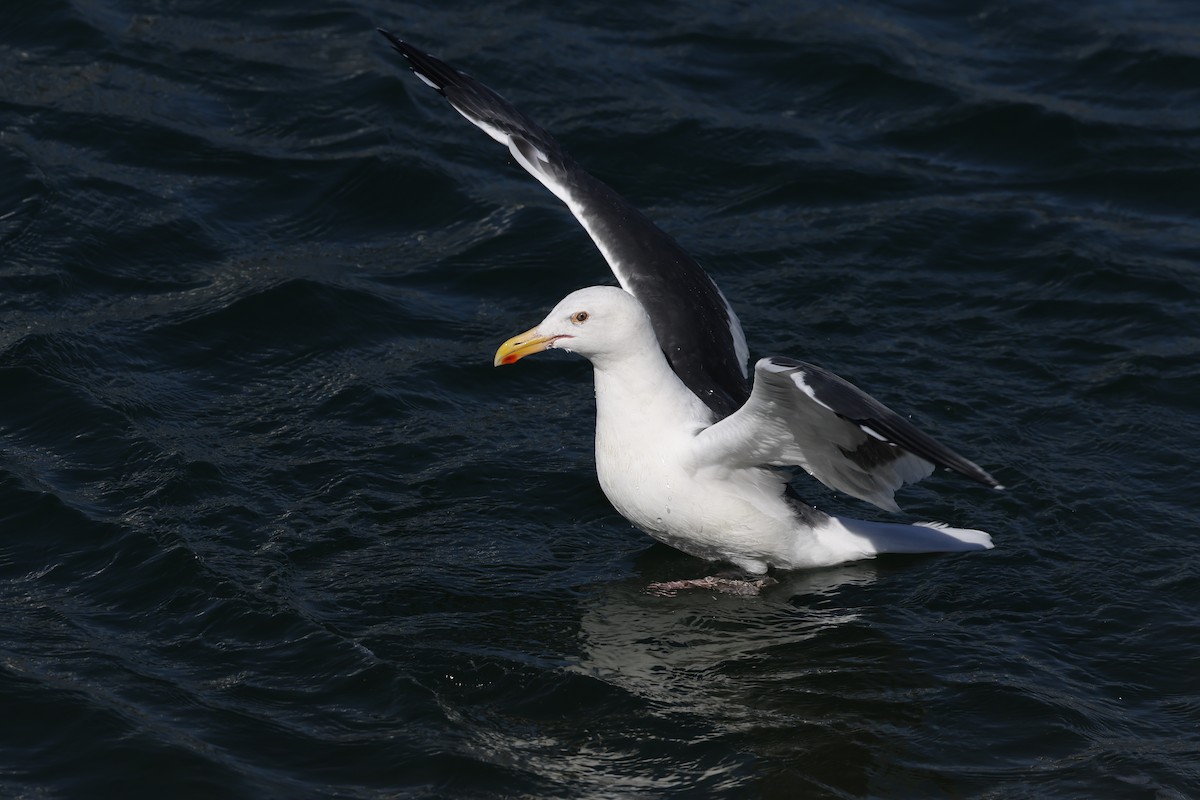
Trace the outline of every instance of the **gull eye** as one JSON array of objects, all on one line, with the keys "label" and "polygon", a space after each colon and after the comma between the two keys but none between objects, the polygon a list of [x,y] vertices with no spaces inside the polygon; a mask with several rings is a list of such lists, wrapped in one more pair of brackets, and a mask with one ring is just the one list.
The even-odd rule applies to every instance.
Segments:
[{"label": "gull eye", "polygon": [[587,321],[589,317],[588,311],[579,311],[571,316],[573,323],[577,324],[581,324]]}]

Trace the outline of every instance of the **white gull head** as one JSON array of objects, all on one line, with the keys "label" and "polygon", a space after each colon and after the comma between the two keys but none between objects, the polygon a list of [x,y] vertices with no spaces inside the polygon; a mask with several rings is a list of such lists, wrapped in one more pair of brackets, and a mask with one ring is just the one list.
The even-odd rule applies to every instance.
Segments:
[{"label": "white gull head", "polygon": [[601,368],[632,353],[644,352],[648,348],[657,349],[657,341],[650,321],[639,300],[618,287],[596,286],[577,290],[561,300],[539,325],[508,340],[498,349],[493,363],[497,366],[514,363],[524,357],[548,349],[561,349],[582,355]]}]

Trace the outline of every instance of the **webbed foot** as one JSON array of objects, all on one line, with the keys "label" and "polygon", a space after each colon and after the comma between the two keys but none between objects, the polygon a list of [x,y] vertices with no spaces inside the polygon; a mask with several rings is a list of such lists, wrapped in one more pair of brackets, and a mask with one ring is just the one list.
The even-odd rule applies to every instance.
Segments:
[{"label": "webbed foot", "polygon": [[649,594],[666,597],[674,596],[680,591],[692,589],[706,589],[737,596],[756,596],[765,589],[778,583],[775,579],[767,575],[752,576],[740,573],[735,576],[725,573],[694,579],[650,583],[645,590]]}]

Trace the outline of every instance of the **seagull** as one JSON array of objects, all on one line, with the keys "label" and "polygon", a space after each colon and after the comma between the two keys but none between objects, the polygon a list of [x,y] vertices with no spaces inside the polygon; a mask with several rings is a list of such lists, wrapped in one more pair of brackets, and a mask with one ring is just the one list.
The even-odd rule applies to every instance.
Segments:
[{"label": "seagull", "polygon": [[596,409],[595,459],[599,484],[617,512],[654,539],[701,559],[732,565],[736,571],[693,580],[669,581],[650,587],[659,594],[700,587],[750,595],[773,583],[768,571],[822,567],[892,553],[958,552],[993,548],[989,533],[935,522],[891,523],[830,515],[804,502],[790,483],[797,467],[827,486],[890,512],[899,512],[894,491],[943,467],[995,489],[1004,488],[982,468],[940,443],[857,387],[817,365],[779,356],[760,358],[749,373],[749,350],[738,317],[709,275],[670,237],[613,190],[581,168],[546,131],[490,88],[381,29],[419,79],[445,97],[456,111],[508,149],[514,159],[566,205],[597,246],[620,285],[583,288],[562,299],[537,326],[502,343],[493,360],[497,367],[552,348],[587,357],[594,370]]}]

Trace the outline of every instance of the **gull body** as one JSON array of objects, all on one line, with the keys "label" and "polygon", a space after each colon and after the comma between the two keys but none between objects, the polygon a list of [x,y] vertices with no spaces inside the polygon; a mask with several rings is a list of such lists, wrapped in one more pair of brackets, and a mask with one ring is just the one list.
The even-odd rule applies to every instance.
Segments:
[{"label": "gull body", "polygon": [[[993,544],[985,532],[926,523],[914,525],[870,522],[830,516],[789,495],[788,475],[765,460],[788,443],[777,440],[749,402],[729,417],[715,421],[713,411],[679,380],[663,355],[644,309],[633,296],[616,287],[591,287],[574,292],[562,300],[538,326],[509,340],[497,351],[496,364],[510,364],[530,354],[555,347],[585,356],[593,365],[596,401],[595,457],[599,483],[615,510],[653,538],[702,559],[732,563],[750,574],[761,574],[769,568],[787,569],[826,566],[889,552],[940,552],[989,549]],[[768,370],[774,362],[764,358],[759,367]]]},{"label": "gull body", "polygon": [[895,513],[894,491],[942,467],[994,488],[1003,488],[985,470],[925,434],[865,392],[819,366],[781,357],[761,358],[749,373],[747,342],[736,314],[709,275],[669,236],[612,190],[580,167],[552,136],[489,87],[381,30],[422,82],[439,92],[461,115],[507,148],[512,158],[565,204],[599,249],[621,287],[584,288],[563,299],[537,327],[504,343],[494,358],[499,366],[549,348],[571,349],[593,362],[596,394],[596,469],[604,493],[623,516],[656,539],[700,558],[729,562],[750,573],[830,565],[887,552],[915,553],[990,549],[988,533],[936,523],[882,523],[831,516],[802,502],[789,483],[792,468],[799,468],[827,486]]}]

